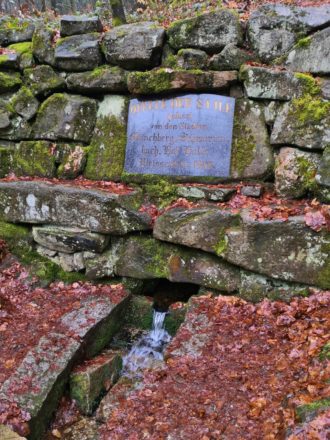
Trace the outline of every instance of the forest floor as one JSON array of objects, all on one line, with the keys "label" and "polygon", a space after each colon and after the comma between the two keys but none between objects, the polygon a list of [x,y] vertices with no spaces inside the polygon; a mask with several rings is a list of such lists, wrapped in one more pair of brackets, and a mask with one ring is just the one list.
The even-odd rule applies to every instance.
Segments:
[{"label": "forest floor", "polygon": [[[143,387],[123,400],[100,431],[102,440],[144,440],[182,439],[210,440],[214,439],[245,440],[270,440],[275,439],[306,440],[328,440],[330,435],[330,318],[329,314],[330,292],[315,292],[307,298],[295,298],[289,303],[265,301],[254,305],[235,297],[205,295],[193,298],[185,323],[170,344],[166,353],[166,362],[163,368],[145,373]],[[122,296],[120,289],[116,292],[108,286],[94,286],[88,283],[76,283],[69,285],[54,283],[47,288],[37,287],[35,279],[31,279],[26,269],[8,255],[0,270],[0,335],[3,342],[0,347],[0,384],[13,372],[28,349],[39,337],[52,329],[61,314],[77,306],[80,300],[91,294]],[[13,426],[15,430],[24,433],[29,415],[14,405],[5,407],[0,401],[0,422]]]}]

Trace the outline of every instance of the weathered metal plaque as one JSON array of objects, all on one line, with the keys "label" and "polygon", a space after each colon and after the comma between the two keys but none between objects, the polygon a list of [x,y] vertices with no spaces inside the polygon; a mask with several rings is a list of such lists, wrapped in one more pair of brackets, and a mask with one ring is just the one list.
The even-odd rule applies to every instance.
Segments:
[{"label": "weathered metal plaque", "polygon": [[132,173],[189,176],[209,176],[228,177],[230,172],[231,149],[235,100],[229,97],[212,94],[189,94],[168,99],[146,100],[133,99],[130,101],[125,166],[126,171]]}]

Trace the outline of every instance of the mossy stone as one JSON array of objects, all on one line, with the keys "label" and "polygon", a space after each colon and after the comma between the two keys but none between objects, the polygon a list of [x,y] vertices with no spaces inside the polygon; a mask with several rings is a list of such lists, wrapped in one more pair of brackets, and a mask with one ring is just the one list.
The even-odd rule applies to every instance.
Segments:
[{"label": "mossy stone", "polygon": [[13,72],[0,72],[0,93],[4,93],[12,91],[20,87],[22,83],[22,81],[19,73]]},{"label": "mossy stone", "polygon": [[56,162],[52,144],[46,141],[23,141],[17,146],[16,146],[11,158],[10,165],[10,169],[18,176],[35,176],[53,178],[56,174]]},{"label": "mossy stone", "polygon": [[105,96],[99,107],[95,129],[91,140],[85,172],[85,177],[96,180],[120,180],[123,171],[125,156],[126,141],[127,137],[126,131],[128,106],[128,98],[120,95]]},{"label": "mossy stone", "polygon": [[27,120],[29,120],[35,116],[39,107],[39,102],[34,96],[30,89],[24,86],[11,98],[10,103],[17,114],[18,114]]},{"label": "mossy stone", "polygon": [[24,82],[29,89],[36,95],[41,95],[46,96],[51,93],[65,89],[65,80],[53,70],[51,66],[45,65],[41,65],[33,68],[28,68],[24,70],[23,77]]}]

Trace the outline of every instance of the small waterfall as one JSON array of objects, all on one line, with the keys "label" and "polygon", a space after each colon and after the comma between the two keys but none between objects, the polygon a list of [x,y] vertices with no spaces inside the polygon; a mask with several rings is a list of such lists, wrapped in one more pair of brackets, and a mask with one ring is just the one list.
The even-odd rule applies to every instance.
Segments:
[{"label": "small waterfall", "polygon": [[141,377],[144,369],[149,368],[163,360],[163,352],[166,345],[167,345],[171,338],[169,334],[164,328],[164,322],[167,312],[161,312],[154,310],[153,313],[153,322],[151,331],[141,337],[133,346],[128,354],[123,358],[123,375],[131,377]]}]

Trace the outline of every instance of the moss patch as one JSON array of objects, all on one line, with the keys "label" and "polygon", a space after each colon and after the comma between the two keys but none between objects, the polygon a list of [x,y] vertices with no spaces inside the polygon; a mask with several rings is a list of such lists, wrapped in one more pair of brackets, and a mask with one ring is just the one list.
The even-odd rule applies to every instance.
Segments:
[{"label": "moss patch", "polygon": [[5,92],[11,91],[19,87],[22,83],[19,73],[9,73],[0,72],[0,93],[7,93]]},{"label": "moss patch", "polygon": [[314,418],[316,414],[325,410],[329,408],[330,406],[330,398],[326,398],[326,399],[319,400],[305,405],[298,406],[296,410],[297,415],[299,420],[302,422],[306,420],[306,419],[310,419]]},{"label": "moss patch", "polygon": [[304,94],[316,95],[320,93],[322,91],[318,82],[312,75],[304,73],[295,73],[294,75],[299,81],[302,85]]},{"label": "moss patch", "polygon": [[237,172],[239,176],[243,176],[246,168],[251,164],[253,160],[255,155],[256,145],[256,141],[252,133],[252,131],[248,126],[241,122],[236,119],[234,123],[233,140],[232,146],[231,163],[231,173]]},{"label": "moss patch", "polygon": [[309,46],[311,43],[311,39],[312,41],[311,37],[304,37],[306,38],[302,38],[296,43],[295,47],[302,48],[310,47]]},{"label": "moss patch", "polygon": [[11,170],[17,175],[21,176],[28,175],[26,176],[55,177],[56,173],[56,165],[55,156],[52,152],[52,144],[46,141],[24,141],[19,144],[14,151],[11,162]]},{"label": "moss patch", "polygon": [[318,356],[321,361],[328,360],[330,360],[330,342],[327,342],[322,348]]},{"label": "moss patch", "polygon": [[299,98],[292,99],[292,104],[290,110],[290,114],[296,118],[302,125],[314,123],[319,123],[325,118],[329,116],[330,110],[330,102],[322,100],[314,97],[308,93]]},{"label": "moss patch", "polygon": [[319,188],[315,180],[315,177],[317,173],[317,167],[310,161],[304,157],[302,156],[297,156],[296,161],[297,159],[299,177],[300,175],[302,178],[303,184],[305,189],[309,191],[315,191]]},{"label": "moss patch", "polygon": [[154,176],[151,182],[144,185],[144,191],[146,195],[152,202],[156,203],[159,207],[164,207],[168,205],[177,198],[177,186],[171,183],[166,179]]},{"label": "moss patch", "polygon": [[32,42],[23,42],[21,43],[17,43],[9,45],[8,48],[15,51],[20,54],[31,53],[32,55]]},{"label": "moss patch", "polygon": [[172,73],[164,69],[159,69],[155,71],[145,72],[133,72],[129,73],[128,78],[128,82],[136,93],[149,94],[155,94],[165,92],[170,89],[171,89]]}]

